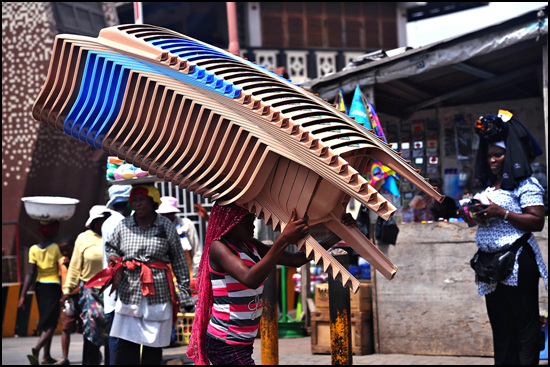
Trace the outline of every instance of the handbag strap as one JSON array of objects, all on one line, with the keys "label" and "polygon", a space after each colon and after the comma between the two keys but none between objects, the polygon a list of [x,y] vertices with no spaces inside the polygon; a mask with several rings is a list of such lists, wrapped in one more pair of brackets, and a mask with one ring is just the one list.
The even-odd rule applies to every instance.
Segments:
[{"label": "handbag strap", "polygon": [[508,251],[512,250],[513,251],[517,251],[521,246],[525,245],[531,236],[532,234],[531,232],[527,232],[515,241],[514,242],[510,247],[504,250],[500,250],[503,252],[504,251]]}]

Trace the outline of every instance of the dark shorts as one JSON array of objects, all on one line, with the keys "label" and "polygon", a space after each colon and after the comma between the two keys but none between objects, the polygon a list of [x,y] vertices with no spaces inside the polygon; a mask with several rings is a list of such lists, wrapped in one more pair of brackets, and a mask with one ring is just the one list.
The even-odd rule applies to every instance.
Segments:
[{"label": "dark shorts", "polygon": [[60,310],[60,300],[62,293],[60,284],[35,282],[35,291],[39,314],[39,321],[37,329],[38,332],[46,331],[50,329],[56,329],[59,320]]},{"label": "dark shorts", "polygon": [[213,365],[255,365],[254,361],[252,358],[253,348],[253,344],[247,345],[231,345],[212,337],[207,334],[205,337],[205,348],[208,358]]},{"label": "dark shorts", "polygon": [[82,321],[80,315],[82,311],[78,304],[79,298],[79,294],[69,296],[72,298],[74,307],[75,307],[75,312],[70,316],[66,314],[64,308],[62,311],[62,320],[63,326],[62,330],[66,332],[72,333],[76,332],[78,333],[82,333]]}]

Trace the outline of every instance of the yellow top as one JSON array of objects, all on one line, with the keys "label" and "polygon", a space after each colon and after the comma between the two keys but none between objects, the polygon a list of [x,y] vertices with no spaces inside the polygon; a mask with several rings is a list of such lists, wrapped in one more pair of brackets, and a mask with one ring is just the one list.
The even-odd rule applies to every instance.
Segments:
[{"label": "yellow top", "polygon": [[81,280],[85,282],[92,278],[96,273],[103,269],[103,265],[102,261],[103,257],[103,250],[102,237],[91,230],[87,230],[78,236],[75,242],[75,246],[68,270],[67,278],[62,287],[63,289],[63,294],[67,295],[78,286],[78,282]]},{"label": "yellow top", "polygon": [[43,249],[36,245],[31,246],[29,250],[29,263],[37,265],[37,276],[36,281],[43,283],[60,283],[60,278],[58,272],[58,261],[62,256],[57,243],[53,243]]},{"label": "yellow top", "polygon": [[[61,278],[61,283],[63,286],[66,282],[68,270],[68,266],[65,265],[65,262],[66,256],[62,256],[62,257],[58,262],[59,270],[59,274]],[[79,287],[77,287],[72,291],[71,295],[74,295],[79,293]]]}]

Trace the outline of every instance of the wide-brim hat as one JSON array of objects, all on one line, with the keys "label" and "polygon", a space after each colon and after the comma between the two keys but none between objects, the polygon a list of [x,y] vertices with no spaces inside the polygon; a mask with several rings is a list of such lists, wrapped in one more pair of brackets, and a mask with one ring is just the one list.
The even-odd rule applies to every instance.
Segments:
[{"label": "wide-brim hat", "polygon": [[111,207],[120,202],[129,202],[130,192],[133,186],[129,185],[114,185],[109,188],[109,197],[111,199],[107,202],[106,207],[110,209]]},{"label": "wide-brim hat", "polygon": [[89,217],[85,225],[88,229],[91,225],[94,219],[96,219],[105,217],[106,215],[110,213],[110,211],[106,206],[102,205],[95,205],[90,209],[89,213]]},{"label": "wide-brim hat", "polygon": [[176,213],[180,213],[181,211],[177,206],[177,199],[173,197],[167,196],[166,196],[159,198],[161,199],[161,203],[158,209],[157,208],[157,213],[162,214]]}]

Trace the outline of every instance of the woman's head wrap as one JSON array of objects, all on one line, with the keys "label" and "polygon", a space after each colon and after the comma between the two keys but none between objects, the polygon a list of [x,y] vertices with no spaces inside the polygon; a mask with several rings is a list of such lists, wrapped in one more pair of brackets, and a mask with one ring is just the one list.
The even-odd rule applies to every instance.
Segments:
[{"label": "woman's head wrap", "polygon": [[187,351],[187,356],[195,361],[195,365],[209,364],[205,349],[204,341],[213,303],[213,295],[210,276],[209,265],[209,250],[211,243],[226,234],[246,216],[249,212],[245,209],[235,204],[231,204],[226,206],[221,206],[215,203],[210,213],[203,252],[199,266],[196,282],[198,293],[194,321]]},{"label": "woman's head wrap", "polygon": [[497,141],[499,142],[490,143],[488,146],[488,147],[495,146],[500,148],[506,150],[506,146],[504,141]]},{"label": "woman's head wrap", "polygon": [[152,185],[137,185],[132,187],[129,198],[129,202],[131,205],[135,196],[135,195],[140,194],[151,197],[153,200],[157,205],[157,208],[161,203],[159,190],[154,186]]},{"label": "woman's head wrap", "polygon": [[59,231],[60,226],[60,222],[58,221],[40,221],[37,230],[38,234],[39,233],[45,238],[49,238],[55,236]]},{"label": "woman's head wrap", "polygon": [[480,142],[475,164],[475,177],[478,178],[483,185],[491,185],[496,181],[497,177],[491,171],[487,160],[488,148],[491,145],[495,145],[500,141],[504,142],[506,153],[503,170],[503,176],[501,188],[507,190],[512,190],[518,186],[520,181],[532,175],[532,170],[530,165],[534,158],[542,153],[542,149],[523,124],[517,120],[511,117],[511,113],[505,111],[500,112],[507,112],[504,116],[509,116],[509,119],[499,116],[482,116],[476,122],[476,133],[480,138]]}]

